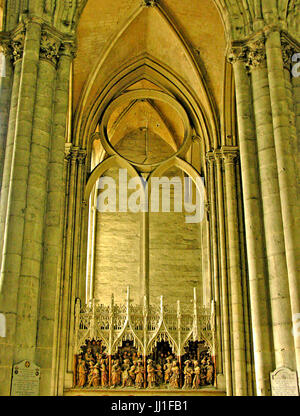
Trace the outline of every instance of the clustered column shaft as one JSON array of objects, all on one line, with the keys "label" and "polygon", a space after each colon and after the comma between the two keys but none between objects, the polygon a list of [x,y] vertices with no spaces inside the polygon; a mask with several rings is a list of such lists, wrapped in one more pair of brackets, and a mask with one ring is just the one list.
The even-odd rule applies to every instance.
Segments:
[{"label": "clustered column shaft", "polygon": [[275,28],[268,28],[266,34],[262,33],[247,42],[234,44],[229,59],[233,63],[236,87],[236,94],[244,205],[246,222],[246,235],[249,276],[251,310],[257,395],[270,395],[269,373],[276,367],[285,366],[295,370],[296,349],[299,342],[292,334],[292,314],[299,312],[299,280],[296,276],[299,271],[297,255],[299,251],[299,238],[296,234],[297,225],[299,218],[296,195],[297,191],[297,168],[293,151],[296,125],[293,116],[293,106],[289,101],[292,89],[289,72],[284,70],[284,48],[280,40],[280,32]]},{"label": "clustered column shaft", "polygon": [[[0,228],[4,235],[1,264],[1,288],[0,311],[6,313],[8,333],[2,344],[9,353],[5,368],[1,368],[1,393],[9,395],[10,385],[10,374],[12,364],[26,359],[39,362],[44,376],[40,392],[48,392],[53,362],[53,341],[49,324],[52,318],[52,329],[54,335],[55,305],[53,301],[60,291],[55,277],[60,274],[60,267],[63,213],[64,177],[63,173],[65,132],[68,103],[68,90],[71,56],[61,51],[66,39],[62,34],[47,26],[40,18],[30,18],[19,25],[11,37],[11,47],[14,64],[11,101],[7,135],[0,210],[1,216]],[[72,39],[68,37],[68,42],[73,43]],[[40,316],[45,317],[47,322],[43,320]]]}]

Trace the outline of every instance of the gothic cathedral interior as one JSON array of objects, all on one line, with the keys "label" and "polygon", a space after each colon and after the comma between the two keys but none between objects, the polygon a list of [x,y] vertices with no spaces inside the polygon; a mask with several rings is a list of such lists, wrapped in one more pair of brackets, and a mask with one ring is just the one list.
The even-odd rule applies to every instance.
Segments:
[{"label": "gothic cathedral interior", "polygon": [[246,396],[299,395],[300,357],[300,0],[0,0],[0,395],[76,396],[81,395],[193,395]]}]

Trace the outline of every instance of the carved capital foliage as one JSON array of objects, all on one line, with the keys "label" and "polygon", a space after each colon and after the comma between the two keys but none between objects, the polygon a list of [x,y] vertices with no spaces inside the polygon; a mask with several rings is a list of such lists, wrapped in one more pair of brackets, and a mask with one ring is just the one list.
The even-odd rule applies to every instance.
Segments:
[{"label": "carved capital foliage", "polygon": [[55,65],[57,65],[59,58],[59,50],[61,45],[61,41],[48,32],[44,31],[43,31],[41,36],[40,53],[40,58],[46,60]]},{"label": "carved capital foliage", "polygon": [[284,67],[289,70],[290,70],[292,63],[292,58],[293,56],[296,52],[296,47],[285,37],[281,36],[282,55],[283,63]]},{"label": "carved capital foliage", "polygon": [[238,150],[224,150],[223,149],[222,154],[224,161],[225,164],[236,164],[238,160],[239,156]]},{"label": "carved capital foliage", "polygon": [[259,66],[266,61],[265,39],[262,35],[259,39],[253,39],[243,42],[237,42],[234,44],[232,44],[227,56],[228,61],[233,64],[237,62],[243,62],[246,68],[249,72],[253,69]]},{"label": "carved capital foliage", "polygon": [[23,55],[25,39],[25,31],[23,30],[12,36],[10,47],[11,53],[10,51],[11,58],[14,63],[21,59],[22,59]]},{"label": "carved capital foliage", "polygon": [[227,56],[228,62],[232,64],[236,63],[237,62],[246,62],[247,60],[247,54],[248,50],[246,46],[242,45],[240,46],[235,46],[231,47]]},{"label": "carved capital foliage", "polygon": [[68,56],[72,59],[76,58],[77,46],[74,41],[65,40],[67,41],[62,41],[59,52],[60,57],[61,56],[63,55]]},{"label": "carved capital foliage", "polygon": [[0,53],[2,53],[7,57],[11,56],[10,39],[8,37],[4,36],[2,37],[0,37]]},{"label": "carved capital foliage", "polygon": [[77,147],[74,146],[70,143],[66,143],[65,146],[65,160],[74,163],[84,164],[86,159],[86,151]]},{"label": "carved capital foliage", "polygon": [[264,38],[255,41],[248,44],[248,49],[246,67],[250,72],[253,69],[258,67],[266,61],[266,57],[265,42]]},{"label": "carved capital foliage", "polygon": [[68,163],[71,158],[72,150],[72,144],[70,143],[66,143],[65,146],[65,159],[66,163],[67,161]]}]

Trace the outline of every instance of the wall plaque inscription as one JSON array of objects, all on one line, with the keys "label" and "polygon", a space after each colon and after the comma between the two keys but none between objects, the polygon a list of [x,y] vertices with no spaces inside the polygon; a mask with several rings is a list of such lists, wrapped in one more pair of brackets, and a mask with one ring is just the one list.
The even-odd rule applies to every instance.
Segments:
[{"label": "wall plaque inscription", "polygon": [[40,371],[40,367],[37,366],[32,362],[28,360],[25,360],[13,366],[13,376],[12,381],[11,396],[39,396]]},{"label": "wall plaque inscription", "polygon": [[271,384],[272,396],[299,396],[299,392],[296,371],[293,371],[288,368],[281,367],[270,374]]}]

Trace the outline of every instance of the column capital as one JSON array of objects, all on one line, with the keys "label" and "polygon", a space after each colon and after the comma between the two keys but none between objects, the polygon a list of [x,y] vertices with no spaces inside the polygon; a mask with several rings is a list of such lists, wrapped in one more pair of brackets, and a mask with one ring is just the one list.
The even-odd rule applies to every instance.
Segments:
[{"label": "column capital", "polygon": [[238,41],[232,42],[228,50],[227,57],[228,62],[232,64],[239,62],[244,63],[246,68],[249,72],[253,69],[259,66],[266,61],[265,38],[263,31],[259,33],[252,37],[242,42]]},{"label": "column capital", "polygon": [[255,40],[250,41],[247,46],[248,46],[247,58],[246,67],[249,71],[250,72],[254,69],[259,67],[266,62],[265,36],[263,36]]},{"label": "column capital", "polygon": [[86,150],[81,150],[83,149],[79,150],[77,158],[79,164],[84,164],[86,159],[87,154]]},{"label": "column capital", "polygon": [[282,37],[281,36],[282,55],[283,62],[284,68],[290,70],[292,62],[292,56],[294,55],[295,51],[295,49],[293,45],[284,38]]},{"label": "column capital", "polygon": [[222,161],[223,158],[222,151],[218,149],[218,150],[215,151],[215,156],[216,164],[219,165]]},{"label": "column capital", "polygon": [[293,55],[300,52],[300,45],[286,34],[286,33],[282,32],[280,38],[281,42],[281,46],[283,63],[284,68],[290,71],[293,64]]},{"label": "column capital", "polygon": [[82,149],[79,149],[81,148],[77,146],[73,146],[72,143],[66,143],[65,146],[65,160],[70,161],[73,163],[84,164],[86,159],[87,154],[86,150]]},{"label": "column capital", "polygon": [[209,165],[209,166],[213,166],[215,161],[215,155],[213,151],[209,152],[206,155],[206,159]]},{"label": "column capital", "polygon": [[52,32],[48,30],[43,29],[41,34],[40,53],[40,59],[48,61],[56,67],[57,64],[59,59],[59,52],[61,44],[61,39],[58,37]]},{"label": "column capital", "polygon": [[70,158],[71,160],[72,148],[73,147],[72,143],[65,143],[65,149],[64,154],[65,152],[65,157],[64,157],[66,162],[69,162]]},{"label": "column capital", "polygon": [[236,45],[232,44],[227,54],[227,59],[229,63],[234,64],[237,62],[243,62],[243,63],[247,62],[247,55],[248,49],[246,45],[242,44]]},{"label": "column capital", "polygon": [[221,149],[221,154],[225,164],[235,164],[237,161],[239,157],[239,151],[237,147],[231,147],[223,146]]},{"label": "column capital", "polygon": [[73,59],[76,57],[77,49],[77,45],[75,41],[70,39],[66,39],[61,42],[59,53],[60,56],[67,56]]}]

